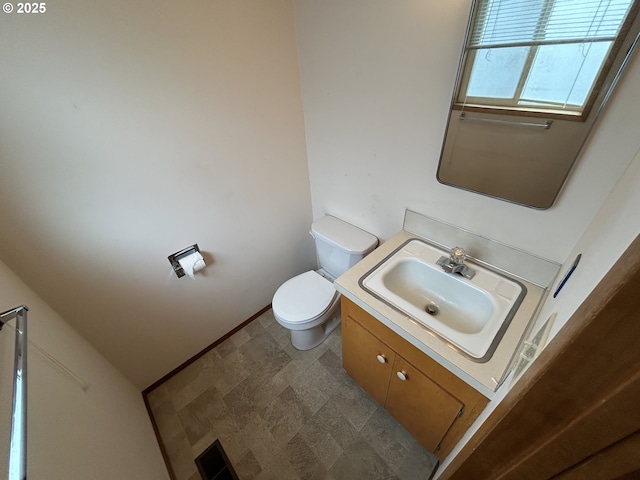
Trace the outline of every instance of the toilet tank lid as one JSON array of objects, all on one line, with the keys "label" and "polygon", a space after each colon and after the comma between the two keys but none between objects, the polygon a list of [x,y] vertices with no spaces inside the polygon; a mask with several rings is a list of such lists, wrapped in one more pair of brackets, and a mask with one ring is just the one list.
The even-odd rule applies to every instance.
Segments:
[{"label": "toilet tank lid", "polygon": [[312,235],[349,252],[356,254],[368,253],[376,247],[378,243],[377,237],[355,226],[330,215],[326,215],[312,224],[311,231]]}]

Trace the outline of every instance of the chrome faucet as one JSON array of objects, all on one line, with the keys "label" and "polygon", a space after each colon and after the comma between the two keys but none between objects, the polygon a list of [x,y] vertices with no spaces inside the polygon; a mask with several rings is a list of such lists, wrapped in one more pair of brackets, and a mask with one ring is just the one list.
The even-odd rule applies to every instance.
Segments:
[{"label": "chrome faucet", "polygon": [[445,272],[454,274],[455,273],[459,274],[468,279],[472,279],[476,272],[471,268],[464,264],[466,257],[466,252],[460,247],[457,246],[451,249],[449,257],[441,256],[437,262],[437,264],[441,266]]}]

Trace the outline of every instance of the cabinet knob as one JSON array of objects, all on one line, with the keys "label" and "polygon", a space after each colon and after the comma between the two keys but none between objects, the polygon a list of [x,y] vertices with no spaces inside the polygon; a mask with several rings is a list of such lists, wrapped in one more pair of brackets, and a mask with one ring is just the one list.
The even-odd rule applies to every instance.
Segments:
[{"label": "cabinet knob", "polygon": [[408,376],[406,372],[404,371],[399,371],[397,372],[397,376],[400,380],[404,381],[407,380]]},{"label": "cabinet knob", "polygon": [[382,354],[378,354],[377,356],[377,360],[381,363],[383,364],[387,362],[387,361],[386,357]]}]

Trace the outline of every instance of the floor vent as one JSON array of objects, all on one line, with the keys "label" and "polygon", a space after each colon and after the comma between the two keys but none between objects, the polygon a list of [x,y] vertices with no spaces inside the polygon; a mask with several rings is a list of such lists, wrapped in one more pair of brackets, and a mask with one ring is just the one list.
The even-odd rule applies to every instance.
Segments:
[{"label": "floor vent", "polygon": [[219,441],[217,440],[195,459],[195,462],[202,479],[205,480],[240,480],[232,466]]}]

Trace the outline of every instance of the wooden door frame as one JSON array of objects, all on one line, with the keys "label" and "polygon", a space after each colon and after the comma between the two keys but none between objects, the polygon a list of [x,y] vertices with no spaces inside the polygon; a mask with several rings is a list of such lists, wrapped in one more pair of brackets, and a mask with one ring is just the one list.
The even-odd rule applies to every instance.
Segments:
[{"label": "wooden door frame", "polygon": [[[531,469],[532,460],[543,451],[548,454],[550,444],[575,424],[577,418],[586,416],[598,403],[607,402],[606,392],[613,392],[637,373],[640,365],[640,238],[638,235],[625,252],[570,318],[565,325],[452,461],[439,475],[441,480],[525,478]],[[571,454],[561,449],[553,449],[556,462],[565,462],[565,468],[570,468]],[[596,446],[583,447],[585,456],[591,455]],[[600,435],[593,435],[596,444]]]}]

